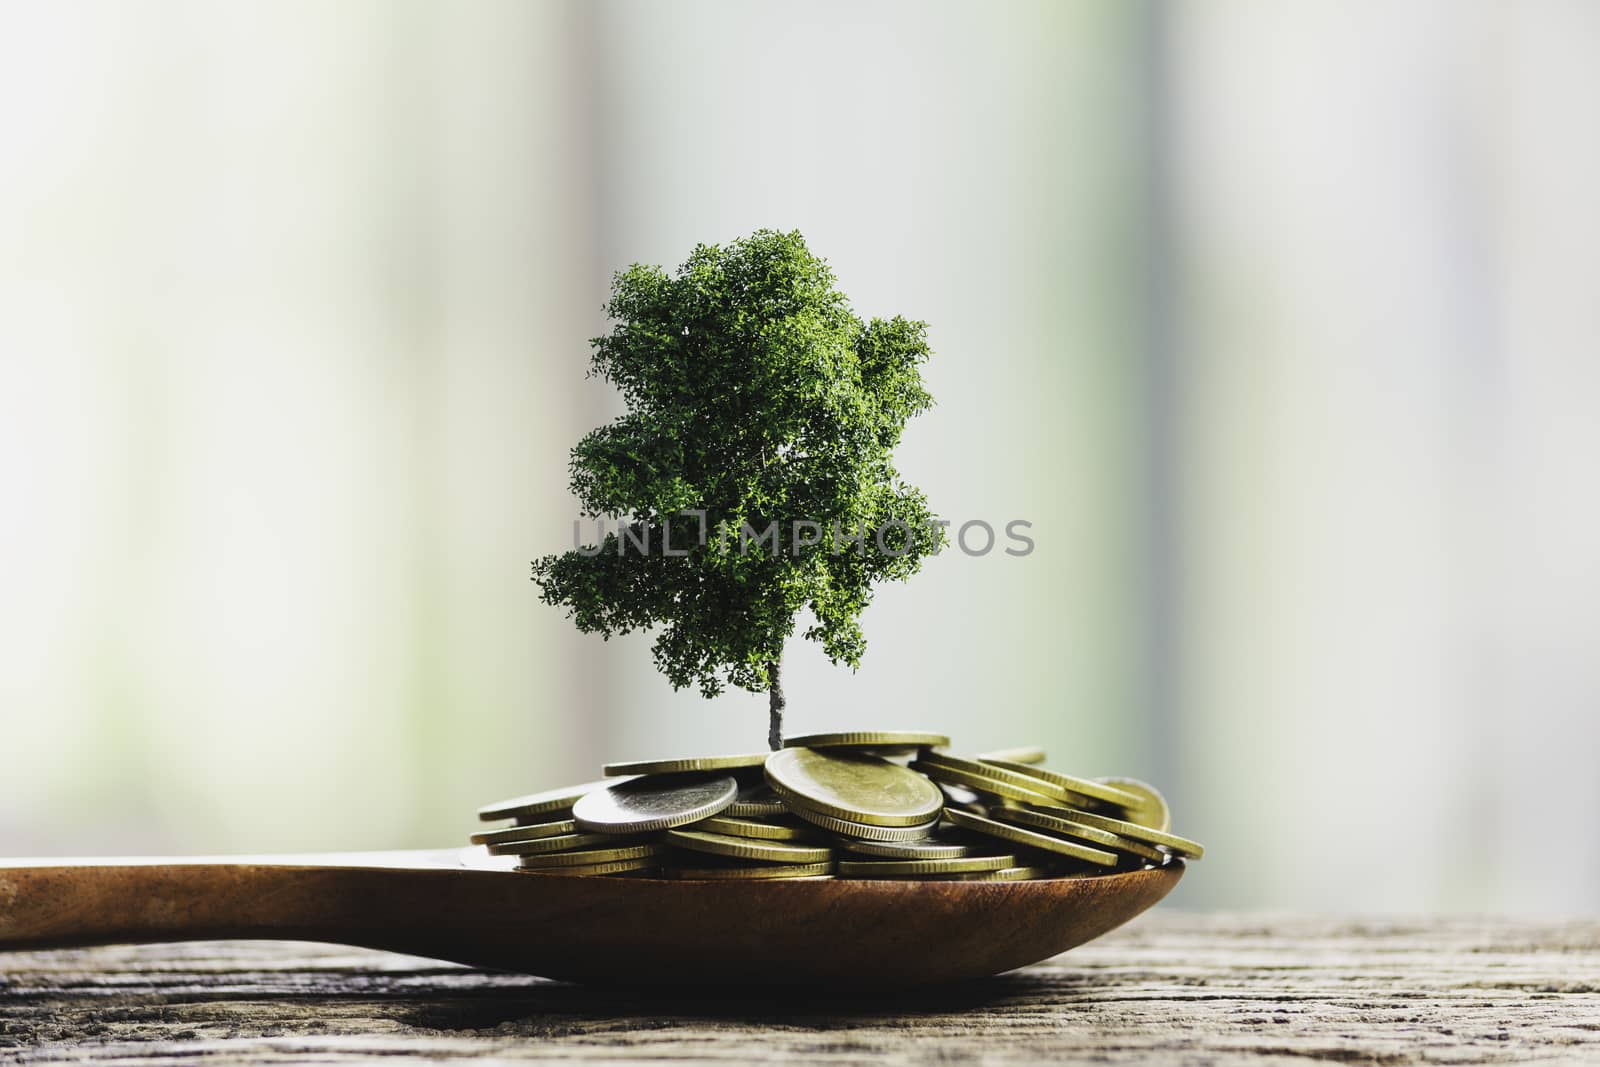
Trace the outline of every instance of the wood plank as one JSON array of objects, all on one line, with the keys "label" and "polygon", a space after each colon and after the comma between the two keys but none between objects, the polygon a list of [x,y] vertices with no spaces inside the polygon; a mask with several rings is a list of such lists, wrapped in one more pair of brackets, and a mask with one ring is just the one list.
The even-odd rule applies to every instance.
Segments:
[{"label": "wood plank", "polygon": [[1092,944],[1008,976],[965,986],[876,996],[585,988],[374,952],[308,944],[224,942],[0,955],[0,1060],[148,1064],[153,1056],[180,1060],[223,1057],[237,1063],[340,1062],[374,1054],[606,1062],[670,1058],[682,1062],[804,1061],[831,1064],[902,1064],[937,1059],[1014,1063],[1078,1061],[1302,1064],[1308,1059],[1389,1064],[1600,1060],[1600,922],[1421,921],[1388,923],[1189,915],[1160,911]]}]

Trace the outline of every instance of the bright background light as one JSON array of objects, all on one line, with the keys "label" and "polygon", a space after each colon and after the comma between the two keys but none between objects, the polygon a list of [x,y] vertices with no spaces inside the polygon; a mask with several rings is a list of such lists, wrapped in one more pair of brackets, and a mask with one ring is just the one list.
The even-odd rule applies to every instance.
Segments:
[{"label": "bright background light", "polygon": [[639,261],[677,265],[696,242],[797,227],[833,265],[859,313],[926,318],[938,354],[926,373],[939,405],[907,433],[901,468],[950,519],[1031,520],[1038,551],[1026,558],[941,556],[908,585],[885,587],[867,616],[868,659],[854,676],[797,641],[786,662],[793,729],[875,725],[947,728],[963,749],[1042,741],[1066,770],[1153,778],[1211,853],[1175,898],[1189,907],[1594,912],[1600,871],[1600,476],[1600,124],[1600,9],[1581,3],[1104,3],[0,3],[0,793],[0,855],[431,846],[460,839],[480,802],[592,775],[602,759],[761,747],[764,698],[673,694],[649,663],[648,638],[586,639],[536,597],[527,562],[571,543],[566,450],[617,405],[583,370],[611,270]]}]

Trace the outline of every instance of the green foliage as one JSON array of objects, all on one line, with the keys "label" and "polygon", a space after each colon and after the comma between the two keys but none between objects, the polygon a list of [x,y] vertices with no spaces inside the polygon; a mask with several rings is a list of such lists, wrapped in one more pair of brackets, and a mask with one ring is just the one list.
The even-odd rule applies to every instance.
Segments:
[{"label": "green foliage", "polygon": [[[800,234],[763,231],[725,246],[699,245],[676,273],[638,264],[616,274],[606,310],[615,324],[610,334],[593,340],[592,371],[620,389],[627,414],[583,438],[571,453],[572,488],[588,517],[620,520],[633,540],[621,545],[613,532],[600,544],[536,560],[532,572],[546,602],[567,607],[580,630],[610,635],[660,625],[653,658],[676,689],[695,684],[709,697],[729,683],[754,691],[769,688],[769,673],[803,608],[816,618],[804,636],[820,643],[832,661],[857,667],[866,644],[858,620],[878,580],[908,578],[944,540],[921,492],[903,483],[890,460],[907,419],[932,406],[918,369],[929,354],[925,323],[896,318],[864,323],[853,314],[825,262],[811,254]],[[776,522],[779,552],[752,540]],[[700,544],[700,522],[687,511],[703,511],[710,536]],[[661,550],[668,529],[673,553]],[[849,541],[865,529],[864,545]]]}]

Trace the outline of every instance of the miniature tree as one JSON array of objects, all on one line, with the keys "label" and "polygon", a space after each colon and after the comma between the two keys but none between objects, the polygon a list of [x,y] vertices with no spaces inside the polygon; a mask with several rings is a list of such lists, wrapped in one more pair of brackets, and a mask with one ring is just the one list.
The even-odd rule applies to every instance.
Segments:
[{"label": "miniature tree", "polygon": [[903,483],[890,460],[907,419],[931,406],[918,367],[929,355],[925,323],[898,318],[863,322],[853,314],[825,262],[812,254],[799,233],[761,231],[725,246],[699,245],[675,274],[638,264],[616,274],[606,311],[615,324],[609,335],[593,339],[592,371],[621,390],[627,414],[585,436],[571,453],[571,487],[589,519],[617,521],[602,541],[533,562],[533,577],[548,604],[565,606],[580,630],[609,636],[660,625],[653,658],[675,689],[695,684],[709,698],[728,685],[769,693],[769,745],[782,744],[781,656],[802,608],[815,617],[803,636],[820,643],[832,662],[858,667],[866,643],[858,620],[878,580],[908,578],[945,539],[921,492]]}]

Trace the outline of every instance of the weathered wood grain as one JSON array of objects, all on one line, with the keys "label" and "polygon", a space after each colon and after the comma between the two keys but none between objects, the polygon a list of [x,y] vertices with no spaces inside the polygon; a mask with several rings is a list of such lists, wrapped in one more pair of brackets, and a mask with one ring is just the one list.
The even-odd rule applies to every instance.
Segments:
[{"label": "weathered wood grain", "polygon": [[531,1060],[895,1064],[921,1062],[1303,1063],[1309,1059],[1364,1063],[1600,1062],[1600,922],[1538,923],[1466,920],[1386,923],[1200,916],[1156,912],[1107,937],[1035,967],[971,985],[888,996],[593,989],[445,965],[395,955],[304,944],[224,942],[0,955],[0,1062],[150,1063],[159,1060],[335,1063],[370,1055]]}]

